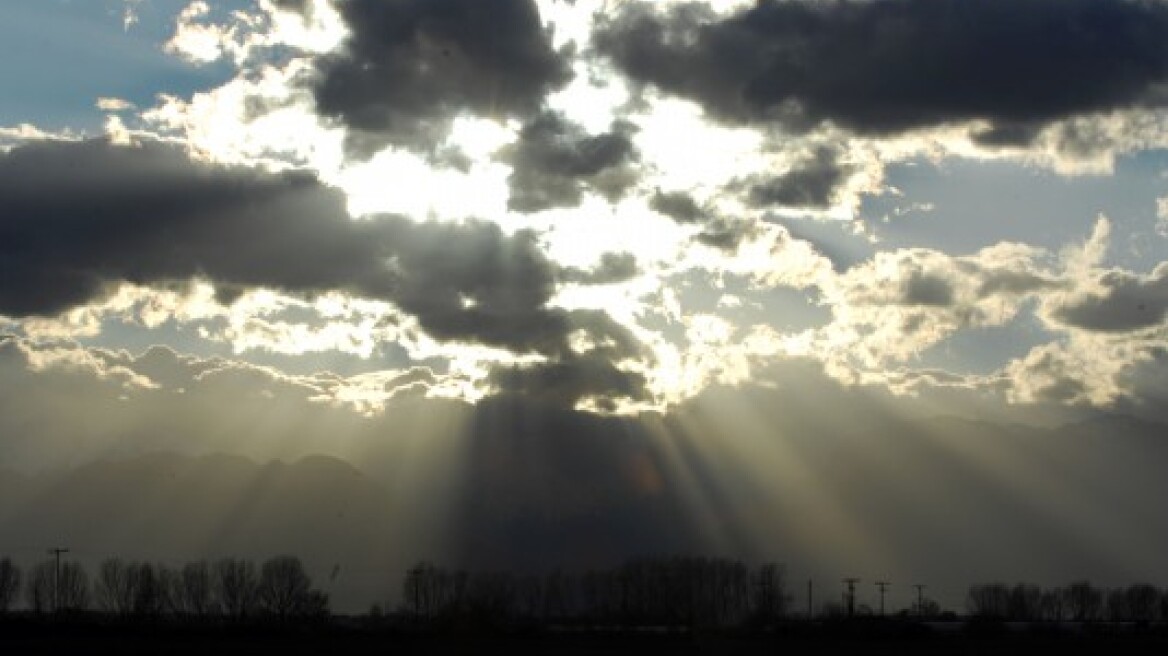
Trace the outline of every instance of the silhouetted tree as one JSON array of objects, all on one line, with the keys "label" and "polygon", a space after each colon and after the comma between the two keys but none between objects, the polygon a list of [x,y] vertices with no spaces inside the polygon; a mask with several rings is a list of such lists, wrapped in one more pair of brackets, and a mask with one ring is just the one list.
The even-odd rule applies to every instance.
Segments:
[{"label": "silhouetted tree", "polygon": [[130,569],[133,592],[133,614],[142,617],[154,617],[160,615],[168,605],[168,591],[165,584],[159,574],[159,570],[152,563],[140,562],[132,564]]},{"label": "silhouetted tree", "polygon": [[768,622],[785,616],[790,598],[785,589],[785,572],[781,565],[774,563],[768,563],[761,566],[753,577],[753,608],[755,616]]},{"label": "silhouetted tree", "polygon": [[1129,617],[1125,592],[1122,588],[1117,588],[1108,591],[1105,596],[1104,606],[1106,619],[1112,622],[1126,621]]},{"label": "silhouetted tree", "polygon": [[1041,593],[1039,601],[1040,611],[1041,618],[1046,621],[1057,622],[1063,621],[1066,617],[1067,612],[1066,597],[1066,591],[1060,587],[1055,589],[1045,590]]},{"label": "silhouetted tree", "polygon": [[80,563],[75,561],[61,563],[59,580],[57,581],[58,601],[58,610],[73,611],[85,609],[89,605],[90,593],[89,577]]},{"label": "silhouetted tree", "polygon": [[185,564],[173,582],[172,595],[172,602],[175,612],[186,615],[199,616],[205,616],[215,611],[213,583],[211,568],[206,561],[198,561]]},{"label": "silhouetted tree", "polygon": [[431,563],[424,561],[418,563],[407,571],[403,584],[403,597],[405,603],[417,618],[431,618],[435,615],[438,605],[438,599],[442,576],[441,572]]},{"label": "silhouetted tree", "polygon": [[216,562],[213,567],[213,586],[215,598],[225,614],[236,619],[244,618],[253,610],[256,600],[258,581],[254,565],[249,561],[232,558],[225,558]]},{"label": "silhouetted tree", "polygon": [[935,600],[927,598],[923,598],[919,604],[915,605],[918,616],[925,618],[935,618],[941,616],[941,609],[939,605]]},{"label": "silhouetted tree", "polygon": [[1011,592],[1008,586],[1000,584],[985,584],[971,586],[968,592],[966,601],[967,609],[972,615],[983,618],[1002,619],[1007,618],[1010,608]]},{"label": "silhouetted tree", "polygon": [[1097,620],[1103,604],[1103,593],[1086,581],[1079,581],[1071,584],[1066,588],[1066,603],[1072,619],[1080,622]]},{"label": "silhouetted tree", "polygon": [[181,592],[181,580],[179,570],[159,563],[156,567],[161,600],[161,612],[175,615],[182,614],[179,596]]},{"label": "silhouetted tree", "polygon": [[261,608],[281,619],[319,612],[319,608],[311,608],[320,605],[322,599],[314,598],[311,588],[311,581],[299,559],[293,556],[284,555],[271,558],[263,563],[257,593]]},{"label": "silhouetted tree", "polygon": [[100,562],[94,586],[96,601],[101,610],[122,615],[127,615],[133,612],[134,602],[134,587],[131,580],[130,565],[119,558],[110,558]]},{"label": "silhouetted tree", "polygon": [[7,612],[15,600],[20,590],[22,576],[21,571],[9,558],[6,557],[0,561],[0,613]]},{"label": "silhouetted tree", "polygon": [[577,612],[576,601],[576,581],[558,569],[545,575],[543,587],[543,615],[546,620],[563,620]]},{"label": "silhouetted tree", "polygon": [[1037,586],[1018,583],[1010,591],[1010,595],[1007,616],[1011,621],[1035,621],[1040,619],[1042,591]]},{"label": "silhouetted tree", "polygon": [[1160,603],[1160,591],[1152,585],[1144,584],[1136,584],[1127,588],[1124,592],[1127,611],[1129,615],[1128,619],[1138,622],[1147,623],[1154,621],[1158,618]]},{"label": "silhouetted tree", "polygon": [[545,609],[545,593],[543,577],[535,575],[522,576],[517,581],[517,595],[520,615],[529,619],[544,619]]},{"label": "silhouetted tree", "polygon": [[45,560],[36,564],[29,573],[25,588],[26,601],[28,605],[34,612],[41,613],[52,610],[54,601],[55,562],[51,560]]},{"label": "silhouetted tree", "polygon": [[517,599],[517,584],[514,576],[507,572],[492,572],[488,573],[478,573],[470,577],[466,600],[467,610],[474,616],[487,622],[503,622],[511,618],[515,612]]}]

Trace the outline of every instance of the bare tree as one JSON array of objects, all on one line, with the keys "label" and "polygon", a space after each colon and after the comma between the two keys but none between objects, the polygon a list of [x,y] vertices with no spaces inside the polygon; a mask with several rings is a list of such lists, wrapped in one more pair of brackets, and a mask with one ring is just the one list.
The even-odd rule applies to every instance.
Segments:
[{"label": "bare tree", "polygon": [[1118,622],[1126,620],[1129,616],[1125,591],[1121,588],[1109,590],[1106,594],[1104,603],[1105,615],[1107,620],[1113,622]]},{"label": "bare tree", "polygon": [[574,592],[577,588],[577,581],[560,570],[556,570],[546,575],[543,587],[544,592],[543,597],[544,604],[543,615],[545,619],[563,619],[576,612],[575,596]]},{"label": "bare tree", "polygon": [[118,558],[110,558],[101,562],[98,569],[94,590],[97,604],[100,609],[121,615],[128,615],[133,611],[134,593],[129,564]]},{"label": "bare tree", "polygon": [[782,617],[785,613],[790,599],[785,590],[785,574],[783,566],[775,563],[768,563],[761,566],[753,578],[754,593],[753,598],[753,604],[754,612],[758,618],[769,621]]},{"label": "bare tree", "polygon": [[1041,618],[1046,621],[1059,622],[1064,620],[1067,612],[1066,597],[1066,591],[1060,588],[1042,591],[1040,600]]},{"label": "bare tree", "polygon": [[131,567],[131,577],[133,585],[133,611],[135,615],[146,617],[152,617],[160,615],[167,605],[167,592],[162,582],[156,567],[150,563],[134,563]]},{"label": "bare tree", "polygon": [[15,600],[20,589],[22,574],[20,569],[7,557],[0,561],[0,613],[7,612]]},{"label": "bare tree", "polygon": [[404,601],[416,618],[429,617],[434,613],[434,607],[431,598],[431,586],[429,580],[435,576],[435,569],[432,564],[422,561],[410,568],[407,572],[403,582],[403,595]]},{"label": "bare tree", "polygon": [[181,612],[179,595],[181,594],[181,575],[179,570],[159,563],[157,568],[161,613],[179,614]]},{"label": "bare tree", "polygon": [[1071,584],[1066,588],[1066,600],[1068,609],[1073,620],[1081,622],[1097,620],[1103,605],[1103,593],[1086,581],[1079,581]]},{"label": "bare tree", "polygon": [[249,561],[232,558],[225,558],[216,562],[213,568],[214,595],[223,612],[232,618],[243,618],[253,610],[256,600],[258,581],[254,565]]},{"label": "bare tree", "polygon": [[1009,613],[1011,597],[1011,590],[1006,584],[987,584],[971,586],[968,592],[966,602],[968,611],[973,615],[986,618],[1004,619]]},{"label": "bare tree", "polygon": [[59,580],[57,582],[58,598],[58,610],[74,611],[84,609],[89,605],[90,593],[89,577],[80,563],[72,561],[61,564]]},{"label": "bare tree", "polygon": [[54,560],[45,560],[34,566],[30,572],[25,588],[26,600],[34,612],[40,613],[52,611],[54,602],[54,589],[56,566]]},{"label": "bare tree", "polygon": [[1160,603],[1160,591],[1152,585],[1144,584],[1137,584],[1129,587],[1125,590],[1126,604],[1130,619],[1137,622],[1149,623],[1156,620],[1158,615]]},{"label": "bare tree", "polygon": [[286,555],[274,557],[264,562],[260,576],[258,591],[258,599],[262,608],[282,620],[301,613],[307,605],[311,589],[311,582],[300,560],[293,556]]},{"label": "bare tree", "polygon": [[1040,618],[1041,612],[1042,590],[1037,586],[1018,583],[1010,591],[1008,614],[1009,619],[1016,621],[1034,621]]},{"label": "bare tree", "polygon": [[177,613],[198,616],[204,616],[214,612],[213,583],[211,568],[206,561],[198,561],[185,564],[178,574],[173,586],[173,606]]}]

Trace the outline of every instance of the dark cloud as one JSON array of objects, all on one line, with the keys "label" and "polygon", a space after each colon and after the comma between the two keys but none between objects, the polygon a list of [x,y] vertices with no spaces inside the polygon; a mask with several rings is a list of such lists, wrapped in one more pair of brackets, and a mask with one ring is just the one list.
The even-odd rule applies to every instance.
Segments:
[{"label": "dark cloud", "polygon": [[517,394],[572,408],[581,399],[593,399],[598,401],[603,409],[614,410],[613,400],[621,398],[637,401],[649,400],[645,377],[641,374],[622,370],[606,357],[596,354],[588,354],[558,361],[526,366],[500,367],[491,372],[490,381],[499,392]]},{"label": "dark cloud", "polygon": [[420,229],[411,229],[397,236],[395,257],[391,264],[395,274],[390,296],[401,308],[417,316],[425,329],[439,339],[479,341],[520,350],[561,353],[567,351],[565,339],[569,324],[566,312],[545,307],[554,292],[556,267],[543,253],[533,232],[521,231],[509,236],[494,224],[483,222],[431,223]]},{"label": "dark cloud", "polygon": [[1067,325],[1087,330],[1106,332],[1119,332],[1136,330],[1161,324],[1168,312],[1168,264],[1161,264],[1148,276],[1141,276],[1125,271],[1110,271],[1099,277],[1098,284],[1101,291],[1067,297],[1056,303],[1049,314],[1052,318]]},{"label": "dark cloud", "polygon": [[680,223],[697,223],[703,221],[708,213],[701,207],[697,203],[691,195],[683,191],[662,192],[658,190],[650,200],[650,208],[655,211],[671,218]]},{"label": "dark cloud", "polygon": [[612,201],[618,200],[636,180],[635,172],[627,168],[637,157],[631,137],[632,126],[621,123],[615,124],[610,132],[591,136],[580,126],[555,113],[547,112],[523,127],[517,142],[506,147],[499,153],[499,159],[512,166],[513,171],[508,179],[510,190],[509,209],[521,212],[534,212],[560,207],[573,207],[579,204],[585,187],[590,188]]},{"label": "dark cloud", "polygon": [[794,129],[806,129],[827,120],[861,133],[881,134],[980,118],[1001,126],[981,137],[995,143],[1025,140],[1033,126],[1070,116],[1151,104],[1162,105],[1166,99],[1162,90],[1168,76],[1168,4],[1130,0],[900,0],[823,2],[764,0],[749,8],[720,19],[702,2],[659,8],[648,2],[632,2],[594,34],[594,47],[633,80],[701,103],[709,113],[728,121],[779,121]]},{"label": "dark cloud", "polygon": [[478,221],[417,223],[401,217],[383,216],[353,221],[346,212],[342,194],[303,174],[270,174],[251,169],[203,164],[172,147],[151,143],[125,148],[101,140],[76,143],[37,143],[0,154],[0,315],[51,315],[102,297],[109,286],[123,281],[151,285],[204,277],[232,293],[258,285],[307,295],[334,290],[390,301],[417,318],[423,328],[437,339],[484,343],[514,350],[562,355],[569,352],[566,335],[573,327],[567,312],[545,306],[555,290],[558,267],[544,255],[533,232],[522,231],[509,235],[492,223]]},{"label": "dark cloud", "polygon": [[365,155],[391,144],[427,153],[444,140],[453,118],[464,112],[485,117],[530,118],[538,113],[547,94],[569,82],[571,75],[567,53],[554,51],[535,2],[529,0],[333,0],[350,33],[341,50],[319,59],[312,84],[318,111],[349,128],[349,148],[354,154]]},{"label": "dark cloud", "polygon": [[902,283],[900,302],[907,305],[919,305],[939,307],[948,307],[954,304],[955,298],[955,293],[953,281],[941,275],[932,275],[918,270],[912,272]]},{"label": "dark cloud", "polygon": [[574,267],[564,267],[560,273],[560,279],[567,282],[589,285],[599,285],[623,282],[631,279],[639,273],[635,255],[625,252],[619,253],[607,252],[602,254],[600,262],[595,266],[589,269]]},{"label": "dark cloud", "polygon": [[1017,122],[1004,121],[993,124],[987,128],[975,131],[971,136],[974,142],[986,147],[997,148],[1024,147],[1032,143],[1043,127],[1042,123],[1037,121],[1025,122]]},{"label": "dark cloud", "polygon": [[490,374],[489,381],[495,391],[504,394],[519,394],[539,401],[571,408],[583,399],[592,400],[601,410],[615,411],[615,399],[649,401],[651,396],[646,386],[647,379],[640,373],[623,369],[618,364],[630,360],[645,363],[654,362],[653,354],[630,329],[614,321],[607,313],[597,310],[574,310],[569,316],[572,333],[581,333],[587,337],[586,342],[577,346],[575,351],[536,364],[496,367]]},{"label": "dark cloud", "polygon": [[271,4],[278,9],[281,10],[299,14],[305,16],[309,15],[313,7],[311,0],[271,0]]},{"label": "dark cloud", "polygon": [[689,193],[682,191],[663,192],[658,189],[650,200],[650,208],[659,213],[671,218],[680,224],[699,224],[703,229],[692,238],[697,242],[728,253],[734,253],[743,240],[757,234],[757,227],[749,221],[734,219],[719,215],[709,207],[699,205]]},{"label": "dark cloud", "polygon": [[757,229],[755,225],[747,221],[729,219],[722,217],[716,217],[708,221],[702,232],[694,238],[698,242],[729,253],[735,253],[742,241],[757,234]]},{"label": "dark cloud", "polygon": [[0,156],[0,287],[0,312],[10,315],[52,314],[98,297],[106,284],[122,281],[149,283],[203,276],[227,283],[306,291],[353,287],[385,287],[387,279],[376,263],[389,252],[382,223],[349,221],[341,194],[302,174],[273,175],[250,169],[206,165],[193,160],[178,149],[155,143],[126,148],[96,140],[76,143],[44,142],[22,146]]},{"label": "dark cloud", "polygon": [[808,157],[796,163],[789,171],[749,186],[748,199],[754,207],[768,207],[772,206],[813,209],[827,209],[835,203],[839,189],[853,171],[853,167],[839,162],[839,152],[827,147],[818,149]]}]

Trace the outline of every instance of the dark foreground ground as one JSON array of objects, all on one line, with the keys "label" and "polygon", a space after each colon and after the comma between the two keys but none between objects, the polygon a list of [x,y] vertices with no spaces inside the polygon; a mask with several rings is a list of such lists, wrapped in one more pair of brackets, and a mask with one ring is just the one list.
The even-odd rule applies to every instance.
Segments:
[{"label": "dark foreground ground", "polygon": [[911,656],[933,654],[984,654],[989,655],[1168,654],[1168,630],[1106,627],[1064,629],[992,626],[935,628],[891,623],[801,625],[763,632],[679,632],[591,630],[587,631],[462,632],[450,633],[381,630],[349,627],[233,628],[154,627],[0,622],[0,654],[120,654],[232,655],[369,654],[387,655],[462,654],[500,654],[566,656],[614,656],[654,654],[727,656],[770,655],[804,655]]}]

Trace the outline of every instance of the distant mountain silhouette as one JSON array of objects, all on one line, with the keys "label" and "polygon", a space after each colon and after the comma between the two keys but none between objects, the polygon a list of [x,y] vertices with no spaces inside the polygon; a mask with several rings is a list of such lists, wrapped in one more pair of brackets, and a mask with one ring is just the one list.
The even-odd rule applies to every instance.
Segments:
[{"label": "distant mountain silhouette", "polygon": [[459,466],[425,457],[400,458],[374,476],[328,455],[261,464],[235,455],[187,456],[163,453],[87,464],[74,470],[28,475],[0,471],[0,553],[27,565],[44,558],[48,546],[65,546],[90,569],[107,556],[176,563],[228,555],[260,560],[280,553],[296,553],[339,611],[365,611],[372,602],[397,604],[403,571],[422,558],[455,568],[531,570],[611,566],[638,554],[698,553],[786,563],[792,576],[822,580],[819,594],[835,595],[841,575],[926,582],[944,607],[959,608],[970,581],[1031,581],[1048,587],[1085,577],[1108,587],[1155,579],[1168,545],[1168,519],[1161,510],[1168,491],[1168,427],[1112,414],[1052,429],[949,417],[910,419],[858,400],[845,413],[807,412],[800,406],[758,404],[750,423],[738,427],[719,416],[687,415],[662,442],[614,431],[633,424],[596,421],[573,433],[527,428],[476,433],[464,438]]}]

